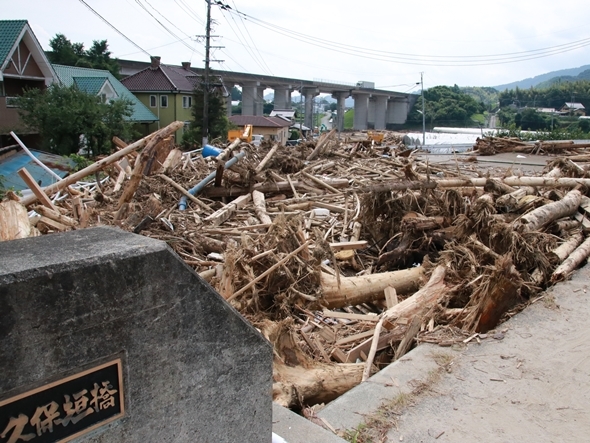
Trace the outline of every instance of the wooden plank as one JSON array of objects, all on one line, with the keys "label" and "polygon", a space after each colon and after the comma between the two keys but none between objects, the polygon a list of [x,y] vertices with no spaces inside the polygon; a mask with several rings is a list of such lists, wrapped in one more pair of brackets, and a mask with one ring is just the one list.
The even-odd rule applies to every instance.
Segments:
[{"label": "wooden plank", "polygon": [[343,338],[335,342],[335,346],[340,346],[370,337],[372,337],[374,333],[374,329],[371,329],[371,330],[353,335]]},{"label": "wooden plank", "polygon": [[44,206],[38,205],[32,209],[42,216],[49,218],[66,226],[75,226],[79,223],[76,220],[60,213],[59,211],[50,209]]},{"label": "wooden plank", "polygon": [[347,359],[347,355],[343,351],[336,347],[332,350],[331,354],[330,354],[333,359],[340,363],[346,363]]},{"label": "wooden plank", "polygon": [[18,202],[9,199],[8,201],[0,202],[0,241],[11,240],[30,237],[31,233],[31,226],[26,208]]},{"label": "wooden plank", "polygon": [[366,248],[369,242],[362,240],[364,241],[358,241],[340,242],[330,243],[330,248],[334,251],[353,250]]},{"label": "wooden plank", "polygon": [[337,318],[350,319],[348,320],[370,321],[375,322],[379,321],[379,316],[376,314],[358,314],[342,312],[332,311],[324,309],[322,314],[326,317]]},{"label": "wooden plank", "polygon": [[212,214],[204,219],[206,222],[210,222],[214,226],[218,226],[231,217],[236,210],[243,207],[251,200],[252,196],[251,194],[247,194],[239,197],[234,200],[230,203],[224,207],[216,211]]},{"label": "wooden plank", "polygon": [[343,213],[347,210],[343,207],[339,206],[322,202],[318,201],[313,201],[311,202],[310,202],[313,207],[322,208],[330,210],[332,212],[339,213]]},{"label": "wooden plank", "polygon": [[69,229],[66,225],[62,224],[47,217],[43,216],[41,216],[38,223],[42,223],[49,227],[50,228],[59,231],[65,231]]},{"label": "wooden plank", "polygon": [[58,209],[54,206],[49,197],[40,187],[28,171],[24,167],[17,172],[17,173],[33,193],[40,202],[46,207],[55,211]]},{"label": "wooden plank", "polygon": [[[371,337],[348,352],[347,355],[346,363],[354,363],[360,357],[362,353],[366,355],[369,351],[372,343],[372,337]],[[385,334],[380,337],[377,346],[377,351],[384,349],[389,346],[389,342],[400,338],[403,336],[403,332],[396,330],[389,332]]]},{"label": "wooden plank", "polygon": [[388,309],[398,304],[397,292],[394,287],[389,286],[384,289],[385,298],[387,307]]}]

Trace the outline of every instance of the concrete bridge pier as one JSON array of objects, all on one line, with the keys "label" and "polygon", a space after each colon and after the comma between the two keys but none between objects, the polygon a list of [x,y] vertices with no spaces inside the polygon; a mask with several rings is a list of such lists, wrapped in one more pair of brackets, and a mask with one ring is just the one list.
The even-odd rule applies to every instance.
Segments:
[{"label": "concrete bridge pier", "polygon": [[287,87],[274,87],[274,109],[284,110],[291,109],[291,91],[292,89],[290,85]]},{"label": "concrete bridge pier", "polygon": [[409,110],[413,103],[409,103],[409,100],[406,98],[394,98],[387,101],[386,124],[389,125],[400,125],[405,123]]},{"label": "concrete bridge pier", "polygon": [[344,129],[344,124],[345,104],[345,100],[350,96],[350,92],[339,92],[331,94],[333,95],[331,96],[337,100],[337,108],[336,129],[341,133]]},{"label": "concrete bridge pier", "polygon": [[374,120],[372,120],[374,123],[374,129],[378,130],[382,130],[386,129],[386,122],[388,102],[388,96],[376,96],[374,102]]},{"label": "concrete bridge pier", "polygon": [[304,125],[313,130],[313,98],[320,94],[318,88],[303,88],[303,94],[305,98],[305,116]]},{"label": "concrete bridge pier", "polygon": [[226,101],[226,114],[228,118],[232,116],[232,100],[231,91],[233,90],[234,84],[232,83],[225,83],[225,86],[228,93],[228,97],[225,97]]},{"label": "concrete bridge pier", "polygon": [[259,82],[252,82],[248,83],[242,83],[242,115],[256,115],[255,101],[258,94],[258,88],[260,84]]},{"label": "concrete bridge pier", "polygon": [[353,130],[366,130],[368,126],[368,121],[369,99],[371,94],[367,93],[357,92],[353,92],[354,104],[354,113]]},{"label": "concrete bridge pier", "polygon": [[264,86],[259,86],[256,88],[255,107],[255,114],[253,115],[259,116],[263,116],[264,112],[264,107],[263,109],[264,103],[264,90],[267,88]]}]

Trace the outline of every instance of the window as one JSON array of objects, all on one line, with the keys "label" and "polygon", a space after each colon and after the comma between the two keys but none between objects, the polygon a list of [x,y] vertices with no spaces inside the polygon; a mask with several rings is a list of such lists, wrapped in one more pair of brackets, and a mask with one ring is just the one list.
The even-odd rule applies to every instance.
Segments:
[{"label": "window", "polygon": [[17,97],[6,96],[6,107],[9,108],[13,108],[17,107],[16,105],[16,101]]},{"label": "window", "polygon": [[160,106],[163,108],[167,108],[168,106],[168,96],[166,95],[162,95],[160,98]]},{"label": "window", "polygon": [[182,99],[183,108],[191,108],[192,104],[192,97],[190,96],[183,96]]},{"label": "window", "polygon": [[150,107],[155,108],[157,105],[157,100],[155,95],[150,95]]}]

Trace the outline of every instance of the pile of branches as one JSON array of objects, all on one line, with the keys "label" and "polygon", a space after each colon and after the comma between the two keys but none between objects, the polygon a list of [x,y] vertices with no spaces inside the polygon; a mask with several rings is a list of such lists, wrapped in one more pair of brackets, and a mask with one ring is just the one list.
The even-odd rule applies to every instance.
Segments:
[{"label": "pile of branches", "polygon": [[[273,400],[294,408],[330,401],[403,355],[418,342],[432,342],[447,346],[491,330],[532,301],[547,286],[568,277],[590,254],[586,210],[589,206],[587,169],[565,157],[552,162],[540,176],[514,177],[507,171],[492,178],[473,163],[443,166],[396,154],[404,152],[404,146],[386,141],[400,139],[386,135],[381,146],[337,139],[333,132],[290,149],[280,145],[255,147],[238,141],[222,148],[217,158],[203,158],[200,152],[180,152],[168,137],[176,130],[173,125],[118,151],[69,179],[22,199],[12,194],[0,210],[0,230],[3,240],[107,224],[164,241],[190,266],[269,339],[275,348]],[[102,176],[99,182],[83,183],[78,180],[99,171]],[[186,192],[198,183],[198,192]]]}]

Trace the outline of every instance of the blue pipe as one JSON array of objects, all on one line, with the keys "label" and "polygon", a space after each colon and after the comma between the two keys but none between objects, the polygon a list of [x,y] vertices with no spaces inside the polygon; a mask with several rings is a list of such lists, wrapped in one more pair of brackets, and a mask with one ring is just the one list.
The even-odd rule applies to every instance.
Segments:
[{"label": "blue pipe", "polygon": [[[197,184],[197,185],[187,191],[193,196],[202,191],[203,188],[208,185],[211,181],[215,179],[217,171],[214,171],[211,173]],[[224,169],[228,169],[235,164],[241,159],[245,156],[245,152],[240,152],[231,159],[224,164]],[[182,211],[186,210],[188,197],[183,195],[180,200],[178,206],[178,210]]]}]

